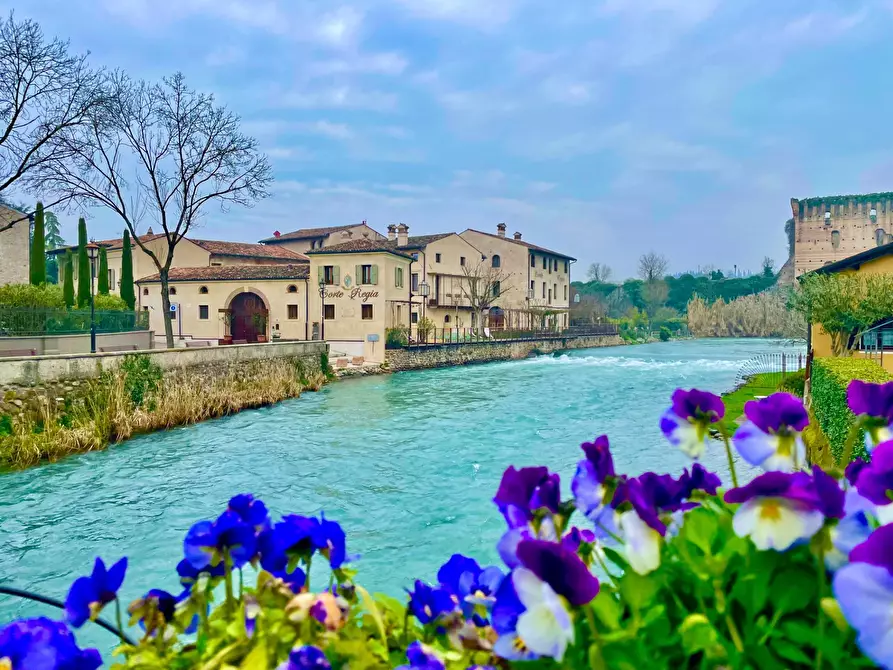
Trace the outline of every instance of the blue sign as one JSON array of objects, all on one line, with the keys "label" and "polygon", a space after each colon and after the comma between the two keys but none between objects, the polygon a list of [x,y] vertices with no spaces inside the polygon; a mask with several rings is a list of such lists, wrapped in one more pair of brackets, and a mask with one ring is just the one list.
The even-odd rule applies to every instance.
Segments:
[{"label": "blue sign", "polygon": [[378,342],[379,340],[379,335],[377,334],[371,334],[367,336],[367,341],[370,342]]},{"label": "blue sign", "polygon": [[173,303],[171,303],[170,306],[170,311],[172,312],[176,312],[177,310],[177,304]]}]

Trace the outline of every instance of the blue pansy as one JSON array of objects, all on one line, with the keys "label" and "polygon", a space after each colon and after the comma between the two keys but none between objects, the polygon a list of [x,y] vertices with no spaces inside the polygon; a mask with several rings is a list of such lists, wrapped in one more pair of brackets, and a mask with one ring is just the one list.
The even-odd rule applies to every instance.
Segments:
[{"label": "blue pansy", "polygon": [[224,553],[228,552],[235,567],[241,567],[253,559],[257,550],[257,541],[254,527],[245,523],[237,513],[227,510],[215,521],[200,521],[191,527],[184,540],[184,556],[193,567],[199,570],[217,566],[224,562]]},{"label": "blue pansy", "polygon": [[511,574],[500,583],[491,614],[491,624],[498,637],[494,647],[494,652],[503,659],[521,661],[532,660],[538,657],[526,644],[517,633],[517,626],[519,618],[524,612],[525,608],[519,598],[514,585]]},{"label": "blue pansy", "polygon": [[269,518],[267,509],[264,503],[250,494],[241,494],[231,498],[228,504],[228,510],[236,513],[243,522],[253,527],[259,531],[269,524]]},{"label": "blue pansy", "polygon": [[346,546],[346,536],[341,526],[336,522],[327,519],[321,514],[321,520],[312,530],[312,537],[313,547],[328,559],[332,569],[338,569],[347,561]]},{"label": "blue pansy", "polygon": [[97,649],[79,649],[74,636],[64,623],[42,618],[15,621],[0,629],[0,666],[14,670],[95,670],[102,665],[102,660]]},{"label": "blue pansy", "polygon": [[434,622],[442,616],[456,611],[458,606],[456,597],[446,589],[439,587],[434,587],[419,580],[416,580],[412,591],[408,591],[410,598],[409,606],[412,613],[420,623],[424,625]]},{"label": "blue pansy", "polygon": [[875,505],[863,497],[855,489],[849,489],[845,495],[845,516],[830,531],[830,537],[833,548],[824,555],[828,569],[837,570],[848,563],[850,553],[854,548],[869,538],[874,526],[871,520],[876,512]]},{"label": "blue pansy", "polygon": [[584,443],[581,447],[587,457],[578,463],[576,472],[571,485],[577,508],[596,525],[604,525],[607,507],[608,483],[616,476],[607,436],[599,436],[593,443]]},{"label": "blue pansy", "polygon": [[436,654],[434,650],[418,641],[415,641],[409,645],[406,653],[409,665],[398,666],[397,670],[444,670],[445,666],[443,662]]},{"label": "blue pansy", "polygon": [[280,665],[277,670],[330,670],[331,665],[322,650],[317,647],[308,645],[297,648],[292,650],[289,655],[288,661]]},{"label": "blue pansy", "polygon": [[298,515],[286,515],[270,529],[265,530],[258,538],[258,544],[261,556],[261,564],[264,569],[273,573],[280,572],[286,569],[290,559],[303,558],[309,558],[316,549],[314,537],[320,538],[317,534],[320,523],[317,519]]},{"label": "blue pansy", "polygon": [[81,626],[88,620],[95,620],[105,605],[115,600],[125,577],[127,566],[127,557],[121,559],[107,570],[103,560],[97,557],[95,561],[93,570],[90,576],[77,578],[73,583],[70,589],[65,602],[66,620],[76,628]]},{"label": "blue pansy", "polygon": [[482,569],[475,560],[455,553],[438,571],[437,576],[439,584],[455,595],[466,618],[471,618],[474,614],[475,607],[491,607],[497,590],[503,578],[503,573],[498,567],[492,566]]}]

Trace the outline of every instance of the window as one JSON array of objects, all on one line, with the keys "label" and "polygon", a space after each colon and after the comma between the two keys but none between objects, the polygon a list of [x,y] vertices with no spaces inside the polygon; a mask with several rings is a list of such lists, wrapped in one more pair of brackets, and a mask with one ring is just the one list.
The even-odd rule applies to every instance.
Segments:
[{"label": "window", "polygon": [[547,266],[547,259],[544,257],[543,256],[542,263],[542,269],[545,270],[546,270]]},{"label": "window", "polygon": [[411,276],[411,290],[413,293],[417,293],[419,289],[419,277],[418,273],[413,273]]},{"label": "window", "polygon": [[444,316],[444,323],[446,324],[450,323],[451,319],[450,314],[449,316],[448,314]]},{"label": "window", "polygon": [[497,268],[501,267],[501,259],[499,255],[493,255],[491,260],[491,264],[493,268]]},{"label": "window", "polygon": [[298,292],[297,287],[296,285],[289,285],[287,288],[287,293],[289,293],[293,294]]},{"label": "window", "polygon": [[361,316],[362,320],[373,320],[373,305],[367,304],[363,304],[361,307]]},{"label": "window", "polygon": [[500,286],[500,282],[498,281],[494,281],[492,287],[493,296],[497,298],[500,294],[501,287]]},{"label": "window", "polygon": [[418,261],[419,257],[419,256],[418,252],[413,252],[411,255],[413,261]]},{"label": "window", "polygon": [[567,274],[569,273],[569,265],[568,261],[565,261],[564,264],[564,273]]},{"label": "window", "polygon": [[324,266],[323,271],[323,280],[326,285],[331,285],[335,284],[334,275],[334,266]]},{"label": "window", "polygon": [[543,282],[542,285],[542,298],[544,299],[546,298],[546,294],[547,288],[546,282]]},{"label": "window", "polygon": [[412,312],[411,315],[411,323],[416,325],[419,321],[419,313],[417,312]]},{"label": "window", "polygon": [[553,270],[553,263],[552,259],[549,259],[548,262],[548,270],[549,274],[551,274]]},{"label": "window", "polygon": [[568,287],[566,284],[564,287],[564,300],[567,301],[568,299]]},{"label": "window", "polygon": [[552,302],[552,289],[549,289],[548,292],[548,304],[551,304]]},{"label": "window", "polygon": [[397,267],[395,270],[395,287],[402,288],[404,285],[404,279],[403,268]]},{"label": "window", "polygon": [[116,286],[115,281],[115,270],[113,269],[109,269],[108,272],[108,277],[109,287],[114,287]]},{"label": "window", "polygon": [[840,245],[840,232],[837,230],[833,230],[831,234],[832,246],[834,249],[838,249]]},{"label": "window", "polygon": [[373,276],[373,265],[362,265],[360,273],[360,283],[366,285],[374,284],[375,283]]},{"label": "window", "polygon": [[209,320],[209,305],[199,305],[199,320]]},{"label": "window", "polygon": [[556,300],[558,295],[557,284],[553,284],[553,288],[552,295],[555,296]]},{"label": "window", "polygon": [[290,320],[298,320],[298,305],[294,304],[288,304],[287,307],[287,318]]},{"label": "window", "polygon": [[324,306],[324,320],[335,320],[335,305],[328,304]]},{"label": "window", "polygon": [[149,308],[148,306],[144,306],[143,309],[143,311],[147,313],[149,312]]},{"label": "window", "polygon": [[435,256],[435,262],[437,263],[441,263],[441,255],[440,253],[436,253]]},{"label": "window", "polygon": [[536,268],[536,260],[534,255],[532,253],[530,256],[530,267]]},{"label": "window", "polygon": [[535,290],[535,282],[531,280],[529,289],[530,291],[530,293],[532,296]]},{"label": "window", "polygon": [[222,263],[218,262],[213,262],[209,264],[213,267],[218,267],[222,266]]},{"label": "window", "polygon": [[147,288],[143,288],[143,294],[144,296],[148,296],[149,294],[149,289]]},{"label": "window", "polygon": [[169,290],[169,295],[176,295],[177,293],[177,291],[175,287],[170,287]]},{"label": "window", "polygon": [[463,256],[461,256],[460,259],[460,266],[463,266],[463,268],[466,264],[466,258]]},{"label": "window", "polygon": [[201,286],[199,289],[199,293],[202,294],[208,294],[208,288],[205,286]]}]

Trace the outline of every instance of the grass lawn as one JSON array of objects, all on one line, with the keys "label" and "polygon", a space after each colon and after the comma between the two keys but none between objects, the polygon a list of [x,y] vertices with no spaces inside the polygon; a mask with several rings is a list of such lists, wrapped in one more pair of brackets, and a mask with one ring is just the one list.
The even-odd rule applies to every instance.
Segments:
[{"label": "grass lawn", "polygon": [[744,415],[744,406],[747,401],[754,400],[758,396],[767,396],[777,391],[778,386],[782,379],[782,372],[772,372],[768,373],[760,373],[750,376],[745,383],[738,388],[722,396],[726,409],[725,416],[723,422],[728,432],[732,435],[739,425],[738,419]]}]

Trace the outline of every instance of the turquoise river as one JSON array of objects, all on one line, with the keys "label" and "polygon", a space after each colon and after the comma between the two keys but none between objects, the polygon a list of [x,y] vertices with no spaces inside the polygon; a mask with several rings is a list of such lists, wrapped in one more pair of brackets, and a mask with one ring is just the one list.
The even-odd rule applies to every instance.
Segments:
[{"label": "turquoise river", "polygon": [[[547,465],[561,474],[566,491],[580,455],[579,443],[603,432],[610,436],[618,470],[634,474],[649,470],[679,474],[687,460],[663,441],[657,421],[675,387],[697,387],[719,392],[731,389],[744,362],[759,354],[780,351],[781,343],[764,340],[698,340],[578,351],[563,356],[347,380],[276,406],[132,440],[108,449],[22,472],[0,476],[0,582],[63,598],[72,579],[88,572],[96,555],[112,561],[126,554],[131,562],[123,594],[126,602],[153,587],[175,591],[182,538],[192,522],[218,514],[232,495],[248,491],[262,498],[274,513],[326,514],[346,527],[349,552],[359,554],[360,580],[370,589],[396,593],[414,578],[433,579],[438,566],[456,550],[486,561],[497,560],[494,545],[504,525],[491,500],[506,466]],[[20,615],[55,614],[48,608],[0,597],[0,623]],[[726,473],[724,452],[718,442],[704,460],[707,466]],[[80,632],[81,641],[107,647],[108,635],[97,630]]]}]

